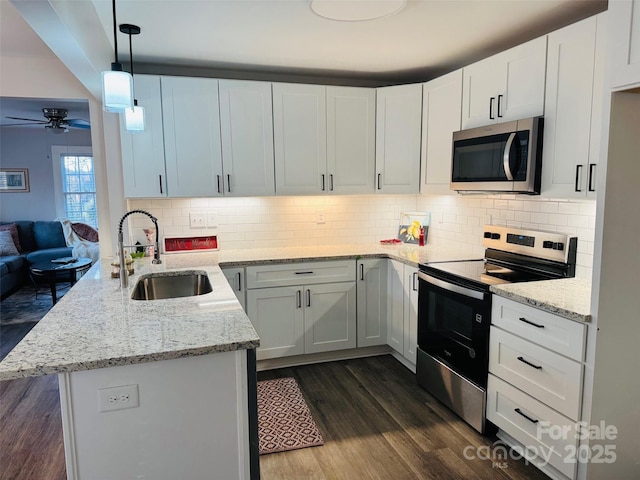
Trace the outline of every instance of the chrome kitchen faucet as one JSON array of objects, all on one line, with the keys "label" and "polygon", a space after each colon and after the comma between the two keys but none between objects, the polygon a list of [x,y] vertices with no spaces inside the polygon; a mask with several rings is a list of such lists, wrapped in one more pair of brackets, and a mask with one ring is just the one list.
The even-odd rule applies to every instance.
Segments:
[{"label": "chrome kitchen faucet", "polygon": [[[162,262],[160,258],[159,243],[159,232],[157,218],[146,211],[137,209],[125,213],[119,222],[118,231],[118,251],[120,258],[120,284],[121,288],[128,288],[128,273],[124,256],[123,225],[125,219],[132,214],[137,213],[143,214],[148,216],[154,224],[155,230],[154,257],[152,261],[153,264],[161,264]],[[141,245],[134,245],[139,248]],[[153,246],[151,245],[142,245],[143,246]],[[130,248],[134,246],[126,246]]]}]

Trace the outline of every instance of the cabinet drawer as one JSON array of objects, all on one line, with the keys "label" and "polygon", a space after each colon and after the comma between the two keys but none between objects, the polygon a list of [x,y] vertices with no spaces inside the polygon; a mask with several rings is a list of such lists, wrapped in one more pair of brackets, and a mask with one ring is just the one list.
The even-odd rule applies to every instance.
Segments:
[{"label": "cabinet drawer", "polygon": [[490,340],[489,371],[572,419],[577,420],[579,416],[582,387],[583,366],[581,364],[492,326],[490,333]]},{"label": "cabinet drawer", "polygon": [[301,285],[320,283],[329,283],[347,281],[355,281],[356,273],[356,261],[327,261],[325,262],[315,262],[274,264],[255,266],[247,266],[246,271],[246,284],[248,289],[282,286]]},{"label": "cabinet drawer", "polygon": [[492,324],[544,347],[581,362],[584,358],[586,333],[586,325],[570,320],[494,295],[492,307]]},{"label": "cabinet drawer", "polygon": [[487,419],[525,446],[531,454],[537,455],[537,460],[547,462],[570,478],[574,478],[576,466],[574,453],[577,445],[576,423],[526,394],[489,373],[487,393]]}]

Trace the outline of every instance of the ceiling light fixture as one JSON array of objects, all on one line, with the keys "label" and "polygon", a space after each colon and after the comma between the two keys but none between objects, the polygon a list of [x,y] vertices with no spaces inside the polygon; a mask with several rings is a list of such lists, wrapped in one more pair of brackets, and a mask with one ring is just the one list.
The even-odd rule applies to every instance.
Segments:
[{"label": "ceiling light fixture", "polygon": [[[133,107],[125,109],[125,128],[128,132],[135,133],[139,133],[144,132],[145,126],[144,108],[138,105],[137,99],[135,99],[135,86],[134,84]],[[134,69],[132,51],[132,35],[136,35],[140,34],[141,30],[139,26],[130,24],[121,24],[119,27],[120,32],[129,35],[130,69],[132,80],[134,76]]]},{"label": "ceiling light fixture", "polygon": [[310,0],[310,9],[316,14],[324,18],[341,21],[361,21],[372,20],[388,16],[398,12],[406,6],[408,0]]},{"label": "ceiling light fixture", "polygon": [[103,110],[110,112],[123,112],[128,108],[133,108],[134,104],[133,99],[133,80],[131,74],[122,70],[122,66],[118,60],[118,54],[116,22],[116,7],[115,0],[112,0],[113,26],[115,61],[111,65],[111,71],[102,71],[102,92]]}]

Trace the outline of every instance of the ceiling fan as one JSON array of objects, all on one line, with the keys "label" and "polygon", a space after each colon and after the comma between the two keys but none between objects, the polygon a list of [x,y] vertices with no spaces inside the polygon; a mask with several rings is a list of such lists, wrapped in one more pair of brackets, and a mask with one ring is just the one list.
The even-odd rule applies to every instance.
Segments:
[{"label": "ceiling fan", "polygon": [[88,121],[81,119],[67,119],[68,110],[63,108],[43,108],[42,111],[46,120],[41,120],[17,117],[4,117],[9,119],[22,121],[27,123],[5,124],[1,126],[43,125],[53,133],[58,134],[67,133],[70,128],[90,129],[90,124]]}]

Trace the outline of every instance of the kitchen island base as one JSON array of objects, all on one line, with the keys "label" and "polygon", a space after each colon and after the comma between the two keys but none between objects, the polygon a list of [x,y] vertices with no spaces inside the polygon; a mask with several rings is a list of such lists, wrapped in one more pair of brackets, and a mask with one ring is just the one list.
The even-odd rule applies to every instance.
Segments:
[{"label": "kitchen island base", "polygon": [[[259,478],[259,471],[252,475],[250,466],[252,452],[249,412],[250,404],[249,393],[254,390],[248,377],[255,376],[255,357],[250,349],[228,352],[59,374],[60,393],[68,480],[146,478],[173,480],[178,478],[201,479],[242,479]],[[137,402],[129,396],[120,397],[121,386],[133,387],[138,395]],[[109,410],[119,403],[122,408]]]}]

